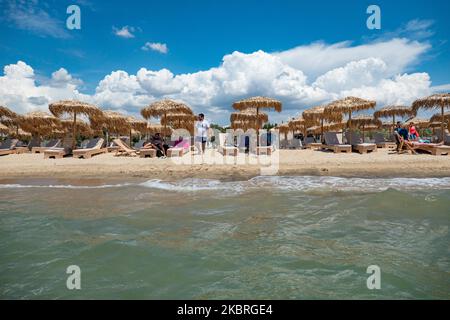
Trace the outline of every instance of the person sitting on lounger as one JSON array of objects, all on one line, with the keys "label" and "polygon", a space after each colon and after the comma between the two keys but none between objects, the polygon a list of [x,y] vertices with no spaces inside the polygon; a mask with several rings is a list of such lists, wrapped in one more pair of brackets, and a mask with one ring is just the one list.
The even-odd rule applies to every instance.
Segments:
[{"label": "person sitting on lounger", "polygon": [[410,150],[414,153],[414,144],[413,142],[409,140],[409,133],[407,129],[407,126],[405,125],[402,126],[400,122],[397,122],[397,127],[394,131],[394,135],[396,140],[397,146],[397,152],[399,152],[405,147]]},{"label": "person sitting on lounger", "polygon": [[418,141],[420,137],[420,136],[414,125],[415,124],[411,122],[409,125],[409,135],[410,139],[414,141]]},{"label": "person sitting on lounger", "polygon": [[144,145],[144,148],[152,148],[156,150],[157,150],[157,156],[160,157],[166,157],[167,155],[166,151],[169,147],[168,145],[164,143],[164,141],[161,136],[160,133],[155,133],[150,140],[150,142]]}]

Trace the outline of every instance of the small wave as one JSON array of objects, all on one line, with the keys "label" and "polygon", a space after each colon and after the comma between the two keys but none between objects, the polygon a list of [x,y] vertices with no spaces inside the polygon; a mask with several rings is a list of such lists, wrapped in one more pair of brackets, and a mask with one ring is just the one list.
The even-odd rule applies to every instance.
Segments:
[{"label": "small wave", "polygon": [[134,184],[128,183],[121,183],[123,184],[105,185],[84,186],[80,185],[37,185],[29,184],[31,185],[17,184],[0,184],[0,189],[33,188],[40,188],[61,189],[91,189],[112,188],[116,188],[125,187],[133,185]]},{"label": "small wave", "polygon": [[129,183],[109,184],[92,186],[72,185],[48,185],[0,184],[1,189],[27,188],[81,189],[121,188],[131,186],[148,188],[165,191],[182,192],[215,192],[219,191],[223,194],[231,194],[241,193],[247,190],[269,189],[280,191],[296,191],[305,192],[312,191],[335,192],[381,192],[389,189],[404,190],[423,190],[450,189],[450,177],[440,178],[355,178],[304,176],[258,176],[246,181],[223,181],[211,179],[185,179],[177,181],[166,181],[155,179],[150,180],[140,183]]}]

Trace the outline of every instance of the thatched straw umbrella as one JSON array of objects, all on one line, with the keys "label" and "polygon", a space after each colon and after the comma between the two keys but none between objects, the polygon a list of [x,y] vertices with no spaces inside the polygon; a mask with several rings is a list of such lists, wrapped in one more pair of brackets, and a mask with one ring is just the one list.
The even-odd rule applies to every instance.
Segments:
[{"label": "thatched straw umbrella", "polygon": [[443,93],[439,94],[435,94],[425,98],[419,99],[413,102],[412,107],[417,113],[418,108],[431,109],[436,109],[441,108],[441,123],[442,137],[442,141],[444,141],[445,135],[444,129],[445,117],[444,109],[450,108],[450,93]]},{"label": "thatched straw umbrella", "polygon": [[51,114],[47,112],[39,111],[34,111],[18,117],[18,122],[21,128],[25,131],[30,132],[33,136],[37,136],[39,138],[43,135],[50,135],[55,128],[60,128],[61,124],[60,120]]},{"label": "thatched straw umbrella", "polygon": [[9,118],[16,118],[18,115],[14,112],[8,108],[3,106],[0,106],[0,118],[4,118],[2,117]]},{"label": "thatched straw umbrella", "polygon": [[[438,122],[442,121],[442,115],[440,114],[435,114],[430,118],[429,122]],[[447,122],[450,120],[450,112],[445,112],[444,115],[444,121]]]},{"label": "thatched straw umbrella", "polygon": [[130,116],[126,118],[126,119],[129,125],[129,129],[130,143],[131,144],[133,134],[133,130],[135,133],[138,132],[141,134],[145,134],[147,130],[148,123],[145,120],[136,118],[137,117]]},{"label": "thatched straw umbrella", "polygon": [[172,129],[184,129],[188,130],[191,134],[194,134],[194,125],[196,118],[196,116],[192,114],[178,113],[172,113],[166,115],[161,118],[161,124],[163,125],[172,127]]},{"label": "thatched straw umbrella", "polygon": [[131,129],[131,126],[127,119],[128,117],[116,111],[111,110],[107,110],[103,112],[102,118],[93,120],[94,125],[96,128],[100,124],[102,128],[106,129],[109,137],[110,132],[120,135],[122,134],[127,135]]},{"label": "thatched straw umbrella", "polygon": [[429,124],[429,120],[422,118],[421,118],[414,117],[409,119],[404,123],[407,125],[411,124],[412,123],[417,126],[420,127],[426,128]]},{"label": "thatched straw umbrella", "polygon": [[[256,109],[256,118],[258,119],[260,118],[259,113],[260,113],[260,109],[264,108],[269,109],[273,109],[278,112],[281,112],[282,108],[282,103],[279,101],[271,98],[265,97],[261,97],[253,97],[241,100],[236,102],[232,105],[235,110],[242,111],[248,109]],[[260,126],[258,122],[257,123],[256,131],[257,137],[257,146],[259,146],[259,132]]]},{"label": "thatched straw umbrella", "polygon": [[1,134],[5,134],[6,135],[10,133],[10,128],[6,126],[1,123],[0,124],[0,132]]},{"label": "thatched straw umbrella", "polygon": [[32,135],[30,132],[27,132],[19,128],[18,130],[10,130],[10,133],[9,133],[11,137],[16,138],[22,140],[26,140],[31,139]]},{"label": "thatched straw umbrella", "polygon": [[0,123],[8,127],[13,128],[14,128],[17,134],[19,130],[19,123],[18,119],[19,115],[8,108],[3,106],[0,106]]},{"label": "thatched straw umbrella", "polygon": [[323,135],[324,131],[325,121],[330,122],[341,122],[342,120],[342,113],[337,112],[333,112],[325,113],[325,107],[323,106],[316,106],[306,110],[302,113],[304,119],[312,124],[312,123],[316,122],[320,122],[320,126],[321,128],[320,132],[321,136],[321,140],[323,140]]},{"label": "thatched straw umbrella", "polygon": [[72,119],[62,119],[61,122],[61,127],[63,132],[65,133],[69,133],[74,131],[72,126],[76,125],[76,132],[81,134],[85,136],[93,136],[95,132],[90,126],[88,123],[82,120],[78,120],[74,125],[74,123]]},{"label": "thatched straw umbrella", "polygon": [[69,115],[72,117],[74,125],[73,126],[72,136],[73,141],[72,146],[74,149],[76,145],[76,140],[77,128],[76,123],[77,119],[77,115],[85,115],[91,118],[98,118],[102,117],[102,110],[99,108],[91,104],[79,101],[73,100],[65,100],[52,103],[49,105],[49,109],[54,116],[59,117],[65,115]]},{"label": "thatched straw umbrella", "polygon": [[389,105],[391,106],[386,106],[382,108],[374,113],[374,117],[378,119],[379,118],[383,118],[392,117],[392,128],[394,131],[396,121],[395,118],[397,116],[416,116],[416,111],[412,110],[413,109],[407,106],[393,105]]},{"label": "thatched straw umbrella", "polygon": [[[144,118],[148,120],[152,117],[157,118],[164,118],[168,116],[166,115],[173,114],[185,114],[194,115],[190,107],[183,103],[167,99],[163,100],[157,101],[142,109],[141,110],[141,114]],[[167,122],[164,126],[165,128],[162,132],[168,132],[167,127]]]},{"label": "thatched straw umbrella", "polygon": [[173,131],[171,127],[167,126],[168,125],[164,126],[159,124],[154,124],[150,123],[149,125],[148,123],[147,129],[146,129],[149,134],[152,134],[159,133],[165,136],[167,136],[171,135]]},{"label": "thatched straw umbrella", "polygon": [[287,134],[292,130],[288,123],[283,123],[274,128],[278,130],[280,134],[284,134],[285,136],[285,140],[287,140]]},{"label": "thatched straw umbrella", "polygon": [[268,116],[267,114],[262,112],[258,112],[256,108],[248,108],[238,112],[231,113],[230,117],[230,121],[232,122],[237,121],[254,121],[259,120],[259,121],[264,123],[268,121]]},{"label": "thatched straw umbrella", "polygon": [[379,128],[382,124],[381,120],[374,118],[370,116],[363,115],[359,115],[347,121],[347,127],[352,128],[362,128],[363,136],[363,142],[365,138],[365,130],[369,127],[374,127]]},{"label": "thatched straw umbrella", "polygon": [[348,114],[348,120],[352,120],[352,113],[355,112],[375,108],[377,102],[355,97],[347,97],[342,99],[334,101],[328,104],[325,108],[324,114],[331,115],[337,113]]}]

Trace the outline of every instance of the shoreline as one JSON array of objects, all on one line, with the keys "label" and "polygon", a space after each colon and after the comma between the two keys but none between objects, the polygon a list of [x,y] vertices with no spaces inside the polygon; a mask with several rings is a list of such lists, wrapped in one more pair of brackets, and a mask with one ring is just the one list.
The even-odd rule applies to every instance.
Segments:
[{"label": "shoreline", "polygon": [[[14,154],[0,157],[0,180],[15,179],[84,179],[88,180],[93,179],[111,180],[118,179],[145,179],[178,180],[189,178],[228,180],[247,180],[253,177],[261,175],[260,166],[253,164],[176,164],[170,159],[115,157],[111,154],[102,154],[89,159],[76,159],[72,158],[56,159],[43,159],[43,154]],[[275,176],[329,176],[355,178],[394,178],[398,177],[425,178],[450,177],[450,156],[414,155],[403,154],[399,155],[389,154],[388,150],[380,150],[372,154],[336,154],[312,150],[279,150],[279,169]]]}]

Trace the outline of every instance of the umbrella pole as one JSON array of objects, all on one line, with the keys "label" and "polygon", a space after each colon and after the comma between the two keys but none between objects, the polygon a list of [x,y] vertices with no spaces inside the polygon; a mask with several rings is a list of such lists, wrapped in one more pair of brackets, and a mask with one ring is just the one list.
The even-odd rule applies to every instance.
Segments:
[{"label": "umbrella pole", "polygon": [[130,135],[130,143],[129,141],[130,144],[130,148],[132,145],[132,130],[130,127],[130,133],[129,131]]},{"label": "umbrella pole", "polygon": [[259,109],[260,108],[256,107],[256,126],[257,142],[257,147],[259,147],[259,119],[258,121],[259,117]]},{"label": "umbrella pole", "polygon": [[395,115],[393,115],[393,133],[395,129]]},{"label": "umbrella pole", "polygon": [[73,125],[73,130],[72,135],[73,133],[72,142],[72,149],[75,149],[76,143],[76,112],[74,112]]},{"label": "umbrella pole", "polygon": [[441,130],[442,139],[443,143],[445,139],[444,124],[444,107],[442,104],[441,109],[441,113],[442,117],[441,122]]},{"label": "umbrella pole", "polygon": [[321,123],[321,144],[323,141],[323,124],[324,120],[322,116]]}]

